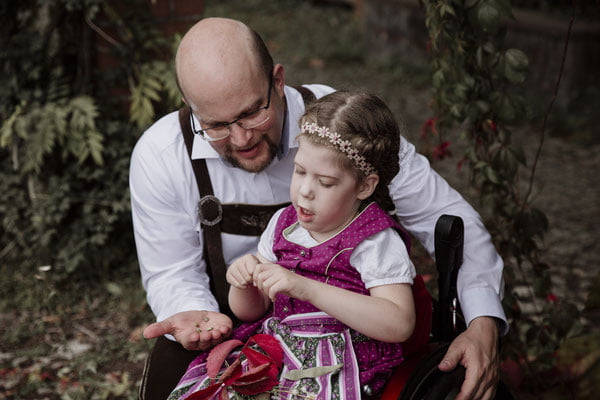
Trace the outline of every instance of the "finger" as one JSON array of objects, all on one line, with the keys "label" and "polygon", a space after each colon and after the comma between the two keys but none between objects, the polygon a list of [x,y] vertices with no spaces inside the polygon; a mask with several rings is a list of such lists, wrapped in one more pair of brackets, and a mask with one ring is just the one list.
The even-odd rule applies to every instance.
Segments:
[{"label": "finger", "polygon": [[496,386],[498,381],[498,376],[485,376],[477,379],[478,383],[476,390],[473,396],[473,399],[478,400],[490,400],[494,398],[496,390]]},{"label": "finger", "polygon": [[193,332],[182,338],[178,338],[179,343],[187,350],[192,350],[190,351],[199,350],[205,350],[210,347],[207,343],[201,341],[200,334],[196,332]]},{"label": "finger", "polygon": [[174,334],[174,328],[169,319],[163,321],[157,322],[149,325],[144,329],[143,334],[144,338],[149,339],[156,338],[168,334]]},{"label": "finger", "polygon": [[481,381],[480,376],[473,368],[466,368],[465,378],[460,391],[454,400],[471,400],[475,399],[474,395],[476,394],[479,389]]},{"label": "finger", "polygon": [[239,289],[246,289],[248,286],[247,282],[242,279],[232,279],[229,283],[233,286]]},{"label": "finger", "polygon": [[250,273],[248,269],[249,269],[249,265],[246,261],[238,271],[238,278],[239,278],[241,282],[250,282],[252,278]]},{"label": "finger", "polygon": [[[491,400],[495,398],[496,390],[497,390],[497,386],[498,385],[494,384],[486,390],[481,397],[481,400]],[[477,397],[474,398],[477,399]]]},{"label": "finger", "polygon": [[452,344],[449,348],[441,362],[439,363],[438,368],[444,372],[448,372],[452,370],[457,366],[461,359],[464,351],[462,351]]}]

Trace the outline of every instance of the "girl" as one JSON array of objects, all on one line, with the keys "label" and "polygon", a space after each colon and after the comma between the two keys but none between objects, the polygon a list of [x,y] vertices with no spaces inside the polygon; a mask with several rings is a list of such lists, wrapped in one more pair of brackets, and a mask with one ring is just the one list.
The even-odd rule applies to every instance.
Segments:
[{"label": "girl", "polygon": [[[403,344],[413,333],[416,318],[412,287],[415,269],[408,256],[406,234],[389,214],[394,209],[386,187],[398,171],[399,130],[390,110],[379,98],[371,95],[346,92],[335,92],[310,104],[302,119],[290,192],[292,204],[276,213],[261,237],[256,255],[247,255],[235,261],[226,272],[231,287],[229,295],[230,306],[236,317],[248,323],[235,330],[234,337],[245,338],[257,330],[276,337],[283,348],[283,366],[273,398],[335,398],[356,399],[379,392],[403,358]],[[175,394],[187,390],[187,395],[206,386],[210,380],[205,379],[204,356],[190,365]]]}]

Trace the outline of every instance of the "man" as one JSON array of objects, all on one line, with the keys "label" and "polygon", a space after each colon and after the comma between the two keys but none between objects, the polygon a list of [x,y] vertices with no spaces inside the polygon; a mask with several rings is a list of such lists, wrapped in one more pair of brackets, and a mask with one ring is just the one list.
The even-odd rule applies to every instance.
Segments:
[{"label": "man", "polygon": [[[304,100],[298,90],[286,86],[283,65],[274,64],[261,38],[241,22],[219,18],[202,19],[188,31],[180,43],[175,60],[178,82],[185,102],[191,111],[190,119],[173,112],[162,118],[146,131],[137,144],[131,159],[130,183],[134,229],[142,278],[149,304],[158,320],[143,331],[146,338],[159,338],[150,360],[141,389],[145,399],[158,392],[156,385],[173,387],[189,361],[201,350],[205,350],[225,339],[233,327],[231,319],[220,312],[215,298],[211,293],[206,260],[203,253],[206,232],[221,216],[213,221],[198,213],[200,197],[182,132],[191,128],[195,134],[190,148],[192,160],[205,160],[214,194],[222,204],[233,203],[274,205],[289,202],[289,188],[296,146],[295,138],[299,131],[298,120],[304,111]],[[401,223],[432,252],[435,221],[443,213],[460,215],[465,223],[464,263],[458,277],[459,298],[469,328],[452,343],[439,367],[448,372],[460,363],[468,369],[458,399],[491,399],[498,377],[497,344],[499,333],[505,333],[507,326],[501,304],[503,265],[477,213],[431,168],[424,157],[415,153],[415,147],[402,138],[400,157],[400,172],[389,187]],[[224,233],[221,237],[223,262],[228,266],[236,257],[255,251],[258,238]],[[321,85],[306,85],[317,98],[329,93],[334,89]],[[163,334],[181,344],[163,339]],[[159,364],[161,373],[152,373]],[[167,370],[175,377],[165,378]]]}]

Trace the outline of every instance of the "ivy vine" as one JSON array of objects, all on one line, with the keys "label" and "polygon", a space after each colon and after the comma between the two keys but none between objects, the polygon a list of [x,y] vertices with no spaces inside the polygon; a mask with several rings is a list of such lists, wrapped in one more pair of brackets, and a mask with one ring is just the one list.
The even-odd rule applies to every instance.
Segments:
[{"label": "ivy vine", "polygon": [[[523,369],[531,387],[540,388],[548,387],[547,373],[555,367],[553,355],[565,340],[580,333],[579,312],[566,298],[559,302],[553,293],[550,278],[550,266],[543,260],[541,243],[548,228],[547,216],[534,203],[533,189],[535,169],[543,141],[543,126],[538,151],[532,162],[528,161],[524,149],[511,140],[514,128],[527,117],[527,105],[520,87],[528,73],[528,56],[519,49],[503,47],[507,19],[512,17],[510,0],[421,0],[429,33],[433,72],[432,81],[434,90],[432,105],[434,117],[424,124],[424,134],[433,134],[439,142],[432,153],[434,157],[443,158],[451,153],[447,134],[452,130],[460,130],[468,146],[463,161],[468,164],[471,174],[471,185],[477,189],[488,227],[505,263],[505,296],[504,303],[511,330],[505,342],[504,355]],[[533,311],[523,312],[521,307],[525,304],[533,306]],[[527,182],[522,182],[527,173],[530,178]]]}]

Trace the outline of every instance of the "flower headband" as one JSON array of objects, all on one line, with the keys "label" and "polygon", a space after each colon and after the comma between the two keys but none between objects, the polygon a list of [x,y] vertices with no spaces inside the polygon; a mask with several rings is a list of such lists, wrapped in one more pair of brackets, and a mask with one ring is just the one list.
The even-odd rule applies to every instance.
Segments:
[{"label": "flower headband", "polygon": [[304,122],[301,128],[303,133],[316,134],[320,137],[327,138],[335,147],[352,161],[356,167],[362,171],[367,176],[371,174],[377,174],[377,170],[366,160],[364,156],[360,155],[357,149],[355,149],[349,141],[342,139],[340,135],[336,132],[331,132],[328,127],[320,126],[315,123]]}]

